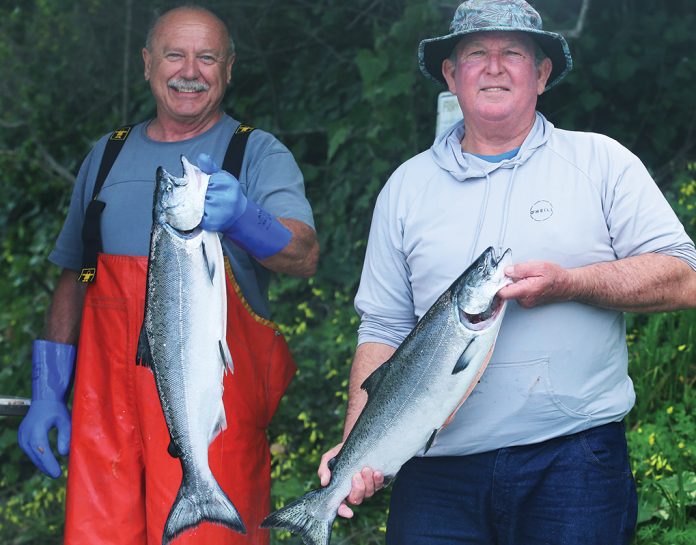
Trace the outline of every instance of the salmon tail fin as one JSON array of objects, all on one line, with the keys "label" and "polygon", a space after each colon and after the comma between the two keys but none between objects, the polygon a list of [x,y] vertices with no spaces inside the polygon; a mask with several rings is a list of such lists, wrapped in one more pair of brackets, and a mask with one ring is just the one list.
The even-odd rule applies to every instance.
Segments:
[{"label": "salmon tail fin", "polygon": [[267,516],[261,524],[261,528],[271,528],[284,529],[300,536],[305,545],[328,545],[330,541],[333,520],[321,520],[313,517],[309,512],[308,507],[317,500],[317,496],[323,495],[324,488],[309,493],[304,496]]},{"label": "salmon tail fin", "polygon": [[223,490],[214,480],[207,491],[201,491],[200,487],[195,487],[184,481],[179,491],[165,524],[162,541],[162,545],[166,545],[187,530],[197,526],[202,522],[206,521],[224,526],[245,535],[246,529],[239,513]]}]

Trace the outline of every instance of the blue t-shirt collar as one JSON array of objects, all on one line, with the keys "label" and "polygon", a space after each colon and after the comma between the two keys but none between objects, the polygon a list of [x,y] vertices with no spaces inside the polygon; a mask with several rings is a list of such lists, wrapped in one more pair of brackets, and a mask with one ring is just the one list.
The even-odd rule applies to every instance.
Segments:
[{"label": "blue t-shirt collar", "polygon": [[510,159],[516,156],[520,149],[520,146],[514,149],[500,154],[492,155],[471,154],[477,157],[491,163],[497,163],[507,159]]}]

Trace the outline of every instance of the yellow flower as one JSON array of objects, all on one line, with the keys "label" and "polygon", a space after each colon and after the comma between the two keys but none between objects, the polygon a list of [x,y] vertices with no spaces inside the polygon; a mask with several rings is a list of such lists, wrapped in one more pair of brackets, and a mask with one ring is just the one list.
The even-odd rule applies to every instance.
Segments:
[{"label": "yellow flower", "polygon": [[683,449],[685,448],[685,443],[682,441],[681,440],[678,444],[678,448]]},{"label": "yellow flower", "polygon": [[651,433],[649,436],[648,441],[649,445],[652,446],[655,444],[655,433]]},{"label": "yellow flower", "polygon": [[682,352],[686,350],[687,346],[686,344],[681,344],[683,345],[679,345],[677,349],[678,349],[678,351]]},{"label": "yellow flower", "polygon": [[667,411],[666,409],[667,414],[671,415],[674,411],[674,407],[672,406],[671,406],[667,408]]}]

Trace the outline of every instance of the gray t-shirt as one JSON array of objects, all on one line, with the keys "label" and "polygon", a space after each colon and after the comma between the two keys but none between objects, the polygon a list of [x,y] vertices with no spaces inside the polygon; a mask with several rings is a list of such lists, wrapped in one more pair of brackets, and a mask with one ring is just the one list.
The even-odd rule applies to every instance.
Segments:
[{"label": "gray t-shirt", "polygon": [[[173,142],[154,141],[146,135],[147,122],[136,125],[132,130],[104,183],[98,198],[107,204],[100,219],[104,253],[134,256],[148,256],[152,216],[153,193],[156,169],[161,166],[173,175],[181,176],[183,171],[179,156],[184,155],[195,164],[199,153],[207,153],[221,166],[230,138],[240,123],[225,114],[221,119],[206,132],[188,140]],[[278,217],[296,219],[314,227],[312,212],[304,192],[303,177],[292,155],[287,148],[269,133],[258,129],[251,133],[246,149],[239,180],[243,190],[248,197],[270,213]],[[49,260],[61,267],[73,270],[81,269],[82,249],[81,231],[87,206],[91,199],[95,180],[109,134],[99,140],[82,164],[75,185],[68,215]],[[232,264],[233,271],[245,297],[254,310],[263,317],[270,317],[267,294],[270,272],[245,252],[223,237],[223,247]]]}]

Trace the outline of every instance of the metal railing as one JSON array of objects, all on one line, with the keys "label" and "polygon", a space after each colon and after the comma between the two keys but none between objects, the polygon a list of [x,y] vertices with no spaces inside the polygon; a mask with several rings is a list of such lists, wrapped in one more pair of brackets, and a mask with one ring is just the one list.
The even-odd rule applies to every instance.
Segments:
[{"label": "metal railing", "polygon": [[11,396],[6,396],[0,395],[0,416],[24,416],[28,411],[31,401],[30,399]]}]

